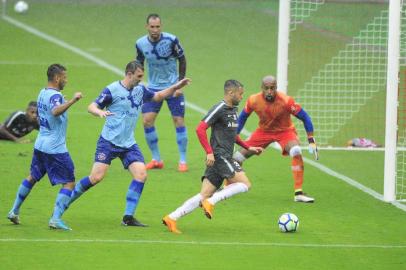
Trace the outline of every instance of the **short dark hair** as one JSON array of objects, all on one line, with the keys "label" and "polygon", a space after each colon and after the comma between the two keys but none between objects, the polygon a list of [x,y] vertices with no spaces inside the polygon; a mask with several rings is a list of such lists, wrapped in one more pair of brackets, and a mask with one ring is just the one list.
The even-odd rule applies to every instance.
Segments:
[{"label": "short dark hair", "polygon": [[236,80],[232,79],[228,80],[227,80],[224,85],[224,91],[225,93],[232,88],[237,89],[243,87],[243,84]]},{"label": "short dark hair", "polygon": [[47,72],[48,81],[52,81],[54,79],[55,75],[61,74],[64,71],[66,71],[66,68],[60,64],[53,64],[49,66]]},{"label": "short dark hair", "polygon": [[35,101],[31,101],[29,102],[27,107],[37,107],[37,102]]},{"label": "short dark hair", "polygon": [[130,62],[126,65],[125,72],[126,75],[129,72],[133,73],[138,69],[144,70],[144,67],[139,61],[135,60]]},{"label": "short dark hair", "polygon": [[152,13],[148,15],[146,21],[147,25],[148,24],[150,19],[152,18],[153,19],[157,19],[157,18],[161,20],[160,16],[156,13]]}]

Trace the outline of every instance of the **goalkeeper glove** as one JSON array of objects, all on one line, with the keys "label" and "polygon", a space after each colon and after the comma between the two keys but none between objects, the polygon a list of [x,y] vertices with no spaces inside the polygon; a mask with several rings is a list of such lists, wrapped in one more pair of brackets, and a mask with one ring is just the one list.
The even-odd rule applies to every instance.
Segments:
[{"label": "goalkeeper glove", "polygon": [[309,153],[314,155],[315,160],[318,160],[319,158],[318,150],[314,137],[308,137],[309,147]]}]

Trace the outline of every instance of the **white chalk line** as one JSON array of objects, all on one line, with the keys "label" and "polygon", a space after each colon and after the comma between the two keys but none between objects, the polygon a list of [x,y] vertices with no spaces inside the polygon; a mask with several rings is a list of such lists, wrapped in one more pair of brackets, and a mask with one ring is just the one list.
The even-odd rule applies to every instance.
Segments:
[{"label": "white chalk line", "polygon": [[405,249],[406,245],[391,245],[369,244],[328,244],[300,243],[289,243],[267,242],[232,242],[210,241],[182,241],[160,240],[144,240],[140,239],[136,240],[114,239],[47,239],[43,238],[39,239],[34,239],[2,238],[0,242],[11,242],[34,243],[99,243],[122,244],[158,244],[181,245],[204,246],[243,246],[266,247],[284,247],[313,248],[331,248],[354,249]]}]

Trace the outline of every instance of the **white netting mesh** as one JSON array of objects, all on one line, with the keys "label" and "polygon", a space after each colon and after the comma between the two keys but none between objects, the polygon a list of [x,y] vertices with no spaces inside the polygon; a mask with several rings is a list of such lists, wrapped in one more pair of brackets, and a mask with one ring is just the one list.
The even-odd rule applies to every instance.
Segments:
[{"label": "white netting mesh", "polygon": [[396,176],[396,199],[399,200],[406,200],[406,152],[404,146],[406,146],[406,137],[404,132],[402,132],[403,134],[402,135],[398,137],[398,146],[397,155],[396,159],[397,159],[396,165],[397,169]]},{"label": "white netting mesh", "polygon": [[[378,140],[379,144],[383,144],[385,135],[385,110],[387,66],[388,18],[387,6],[352,39],[320,68],[312,76],[294,95],[296,100],[302,105],[312,118],[315,127],[317,142],[322,146],[343,146],[348,139],[355,137],[370,136],[371,139]],[[406,47],[406,3],[402,1],[400,48],[400,68],[398,133],[397,150],[396,200],[406,200]],[[310,16],[322,16],[315,12],[325,1],[292,1],[291,8],[291,30],[297,30],[291,34],[294,34],[300,30],[302,34],[297,36],[303,37],[303,29],[297,29],[298,24],[303,23],[304,19]],[[305,139],[306,135],[301,122],[294,120],[300,137]],[[310,45],[297,37],[295,46],[305,51],[305,44]],[[316,54],[309,57],[318,57]]]},{"label": "white netting mesh", "polygon": [[310,14],[318,9],[320,5],[324,4],[324,0],[292,0],[291,3],[291,14],[290,29],[291,31],[296,29],[296,25],[302,23],[303,23],[304,19],[310,16]]},{"label": "white netting mesh", "polygon": [[[297,93],[296,98],[299,103],[302,103],[311,116],[315,126],[317,127],[317,138],[320,145],[328,145],[332,144],[330,139],[337,135],[345,124],[352,119],[354,114],[359,112],[362,106],[366,104],[379,91],[385,91],[386,87],[387,43],[388,31],[388,11],[385,10],[362,30],[337,56],[333,57],[332,61],[326,65]],[[361,134],[347,135],[347,137],[357,136]],[[406,24],[406,20],[402,20],[402,24]],[[378,137],[382,138],[382,133]]]}]

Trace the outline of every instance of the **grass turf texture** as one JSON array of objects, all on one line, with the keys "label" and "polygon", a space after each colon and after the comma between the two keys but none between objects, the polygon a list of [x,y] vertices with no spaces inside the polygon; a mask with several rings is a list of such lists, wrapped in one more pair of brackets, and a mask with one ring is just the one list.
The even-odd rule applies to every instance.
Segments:
[{"label": "grass turf texture", "polygon": [[[306,166],[305,179],[305,191],[316,197],[316,203],[312,205],[294,203],[289,159],[272,150],[249,160],[244,166],[253,184],[251,192],[217,204],[214,220],[207,220],[200,209],[179,221],[179,227],[184,233],[178,236],[170,234],[160,223],[161,217],[176,208],[186,199],[199,191],[204,155],[193,131],[202,115],[188,108],[186,121],[189,132],[188,173],[180,174],[176,172],[177,154],[174,129],[167,109],[164,105],[157,123],[162,155],[166,168],[162,171],[151,171],[136,216],[151,227],[145,228],[126,228],[119,225],[125,202],[124,198],[131,176],[123,170],[119,161],[114,161],[105,180],[78,200],[64,215],[64,219],[74,230],[70,232],[57,232],[48,230],[47,225],[58,188],[51,188],[46,177],[35,187],[21,210],[22,226],[13,226],[5,218],[14,198],[18,186],[28,172],[33,144],[20,145],[0,141],[0,239],[0,256],[1,268],[8,269],[103,269],[136,267],[140,269],[248,269],[327,269],[402,269],[405,265],[405,213],[370,196],[310,166]],[[188,61],[188,74],[194,83],[185,90],[187,100],[206,109],[221,99],[224,80],[235,77],[246,85],[246,96],[259,90],[260,78],[269,73],[275,74],[276,60],[277,18],[271,15],[278,11],[276,2],[254,1],[176,1],[175,5],[165,1],[132,2],[123,0],[112,4],[107,1],[79,4],[79,1],[34,1],[27,15],[13,17],[95,55],[122,69],[134,56],[133,45],[137,37],[145,34],[145,16],[151,12],[158,12],[163,18],[164,30],[176,34],[184,47]],[[104,121],[86,113],[86,107],[108,83],[121,78],[73,53],[41,39],[0,20],[0,67],[1,81],[0,118],[4,119],[13,109],[25,107],[29,100],[34,99],[46,82],[45,71],[50,63],[59,62],[67,66],[69,82],[64,92],[69,99],[75,91],[81,90],[86,97],[70,109],[67,144],[76,166],[76,175],[78,179],[88,174],[92,165],[96,141]],[[321,163],[346,175],[377,191],[382,192],[382,154],[337,152],[321,152]],[[294,234],[279,233],[277,219],[284,211],[297,214],[301,224],[298,232]],[[136,138],[148,161],[150,156],[139,122],[136,132]],[[334,52],[334,47],[314,66],[322,66]],[[359,23],[363,9],[354,9],[356,13],[348,17]],[[246,128],[253,130],[257,121],[252,115]],[[315,24],[326,25],[326,21],[316,19]],[[303,84],[292,77],[292,85]],[[35,132],[28,137],[35,139]]]}]

